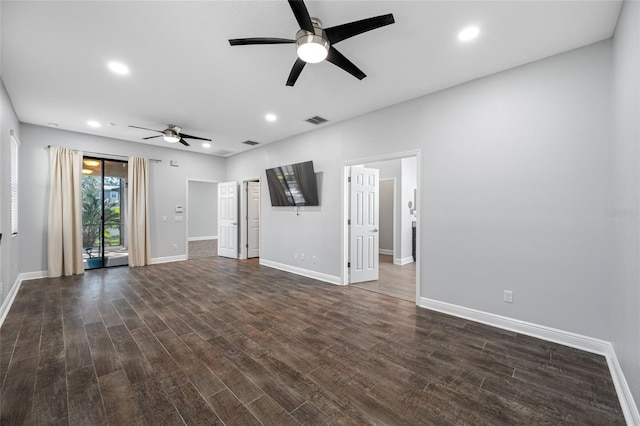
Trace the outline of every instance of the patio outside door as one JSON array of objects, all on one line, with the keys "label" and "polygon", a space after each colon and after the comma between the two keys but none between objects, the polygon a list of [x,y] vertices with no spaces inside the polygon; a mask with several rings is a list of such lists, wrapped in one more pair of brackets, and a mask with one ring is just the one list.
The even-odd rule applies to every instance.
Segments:
[{"label": "patio outside door", "polygon": [[83,255],[85,269],[91,269],[115,266],[128,265],[128,256],[126,218],[126,213],[128,162],[88,157],[84,157],[83,161],[82,194],[82,203]]}]

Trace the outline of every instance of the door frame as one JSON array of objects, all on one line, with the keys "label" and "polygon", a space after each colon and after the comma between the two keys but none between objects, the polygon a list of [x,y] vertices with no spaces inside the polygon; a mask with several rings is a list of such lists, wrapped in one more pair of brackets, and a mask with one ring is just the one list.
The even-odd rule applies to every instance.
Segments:
[{"label": "door frame", "polygon": [[[239,216],[239,240],[240,250],[238,259],[243,260],[248,259],[247,242],[248,244],[248,226],[247,222],[248,206],[247,192],[248,190],[248,182],[260,182],[260,189],[261,199],[260,203],[262,208],[262,198],[263,190],[260,177],[256,177],[254,178],[241,179],[241,188],[242,196],[240,197]],[[262,242],[262,226],[260,226],[259,237]]]},{"label": "door frame", "polygon": [[[363,165],[369,163],[416,157],[416,206],[421,207],[420,193],[421,181],[421,149],[361,158],[342,162],[342,229],[341,260],[342,262],[341,285],[349,285],[349,269],[348,267],[350,247],[348,222],[350,213],[349,184],[350,170],[352,166]],[[416,305],[419,305],[420,299],[421,266],[420,255],[421,239],[419,230],[416,236]],[[421,231],[420,222],[420,213],[416,217],[416,228]]]},{"label": "door frame", "polygon": [[[189,182],[198,182],[216,184],[216,186],[220,181],[195,178],[186,177],[185,203],[186,213],[182,215],[187,217],[184,218],[185,226],[185,257],[187,261],[189,258],[189,213],[190,209]],[[217,186],[216,187],[216,199],[217,197]],[[216,233],[217,231],[217,220],[216,222]]]}]

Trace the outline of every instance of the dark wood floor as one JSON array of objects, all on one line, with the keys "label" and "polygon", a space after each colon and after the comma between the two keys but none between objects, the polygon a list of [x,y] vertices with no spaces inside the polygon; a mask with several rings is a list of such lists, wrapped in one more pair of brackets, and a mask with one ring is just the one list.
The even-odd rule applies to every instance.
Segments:
[{"label": "dark wood floor", "polygon": [[378,280],[354,284],[350,285],[363,289],[391,296],[415,303],[416,299],[416,261],[405,265],[397,265],[393,264],[393,256],[380,254],[379,257],[379,276]]},{"label": "dark wood floor", "polygon": [[511,425],[566,424],[591,425],[625,424],[604,358],[540,340],[417,308],[413,303],[348,286],[334,286],[257,265],[257,261],[239,261],[215,257],[139,268],[117,268],[87,272],[85,276],[25,281],[0,331],[1,424],[132,425],[136,424],[315,425],[402,425],[435,424]]}]

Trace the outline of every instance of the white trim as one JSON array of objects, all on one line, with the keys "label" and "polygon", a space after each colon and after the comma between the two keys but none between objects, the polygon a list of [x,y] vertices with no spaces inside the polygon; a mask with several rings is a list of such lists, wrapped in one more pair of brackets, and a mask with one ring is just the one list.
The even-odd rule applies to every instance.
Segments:
[{"label": "white trim", "polygon": [[47,276],[47,271],[35,271],[33,272],[23,273],[19,274],[14,283],[7,296],[3,302],[0,308],[0,325],[1,327],[14,301],[22,282],[28,280],[46,278]]},{"label": "white trim", "polygon": [[395,265],[404,265],[409,264],[414,262],[414,260],[412,256],[408,256],[410,257],[400,258],[395,258],[394,256],[393,263]]},{"label": "white trim", "polygon": [[175,255],[177,256],[172,256],[153,258],[151,260],[151,264],[170,263],[168,262],[186,261],[188,256],[184,255]]},{"label": "white trim", "polygon": [[389,255],[393,256],[394,252],[393,250],[385,249],[379,249],[379,254],[385,255]]},{"label": "white trim", "polygon": [[332,284],[338,285],[342,285],[342,278],[338,276],[335,276],[314,271],[293,266],[272,261],[261,258],[259,263],[264,266],[307,277]]},{"label": "white trim", "polygon": [[420,299],[419,306],[428,309],[448,314],[511,331],[524,334],[571,347],[602,355],[608,355],[610,343],[602,340],[557,329],[473,309],[422,297]]},{"label": "white trim", "polygon": [[612,378],[626,422],[629,425],[640,425],[640,413],[634,399],[617,358],[613,347],[610,343],[610,352],[606,357]]},{"label": "white trim", "polygon": [[419,301],[419,306],[428,309],[467,319],[499,328],[523,334],[593,353],[605,356],[627,425],[640,425],[640,415],[625,377],[617,358],[614,348],[610,342],[570,332],[494,314],[460,306],[427,298],[421,297]]},{"label": "white trim", "polygon": [[48,274],[46,270],[44,271],[36,271],[21,273],[19,274],[18,279],[22,281],[37,279],[47,278]]},{"label": "white trim", "polygon": [[202,236],[200,237],[190,237],[188,238],[188,242],[195,241],[215,240],[219,239],[218,238],[218,236]]},{"label": "white trim", "polygon": [[18,277],[14,283],[7,296],[2,304],[0,308],[0,325],[1,327],[11,307],[19,289],[22,282],[22,280]]}]

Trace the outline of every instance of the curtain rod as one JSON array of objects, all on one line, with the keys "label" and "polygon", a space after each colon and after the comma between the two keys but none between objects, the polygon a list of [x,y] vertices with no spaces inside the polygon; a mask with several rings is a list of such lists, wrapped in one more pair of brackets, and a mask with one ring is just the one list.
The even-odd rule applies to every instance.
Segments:
[{"label": "curtain rod", "polygon": [[[113,154],[101,153],[86,151],[81,151],[84,153],[92,155],[103,156],[115,157],[124,158],[128,158],[128,156]],[[163,160],[150,158],[147,160],[160,163]],[[51,145],[47,145],[47,148],[51,148]]]}]

